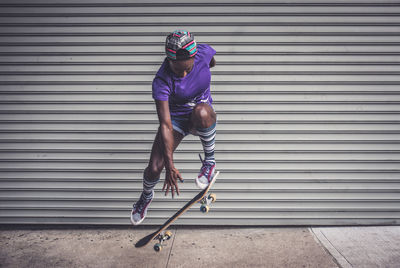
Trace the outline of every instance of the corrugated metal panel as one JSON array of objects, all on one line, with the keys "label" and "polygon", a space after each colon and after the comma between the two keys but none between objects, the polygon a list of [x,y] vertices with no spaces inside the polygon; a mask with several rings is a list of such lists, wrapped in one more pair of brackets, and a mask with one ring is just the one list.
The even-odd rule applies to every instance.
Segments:
[{"label": "corrugated metal panel", "polygon": [[[167,33],[178,28],[190,29],[200,43],[210,43],[217,51],[217,66],[213,70],[212,90],[219,119],[216,156],[221,175],[214,188],[219,200],[207,216],[193,209],[180,218],[178,224],[235,224],[254,225],[341,224],[398,224],[400,220],[400,116],[400,34],[400,1],[211,1],[171,1],[157,2],[57,0],[53,1],[1,1],[0,9],[0,223],[129,224],[130,205],[140,195],[142,172],[147,163],[157,126],[155,107],[151,97],[151,81],[163,58],[163,42]],[[176,164],[187,181],[181,185],[182,195],[174,200],[162,196],[160,184],[145,224],[160,224],[197,192],[193,179],[199,167],[197,153],[203,151],[196,137],[188,137],[175,153]]]}]

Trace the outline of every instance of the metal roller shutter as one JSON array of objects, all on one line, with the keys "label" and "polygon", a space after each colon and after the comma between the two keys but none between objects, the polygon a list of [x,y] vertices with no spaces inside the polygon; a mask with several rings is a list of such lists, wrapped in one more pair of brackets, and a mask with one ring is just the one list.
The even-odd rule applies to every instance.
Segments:
[{"label": "metal roller shutter", "polygon": [[[261,225],[400,224],[400,142],[400,90],[400,1],[394,1],[196,1],[123,1],[113,2],[101,0],[6,1],[0,3],[0,224],[129,224],[130,207],[141,191],[142,172],[147,163],[158,122],[151,94],[151,81],[163,58],[163,45],[167,32],[181,28],[192,31],[199,43],[210,43],[217,51],[217,65],[213,70],[212,90],[218,117],[216,157],[221,175],[214,188],[219,200],[207,216],[193,209],[181,217],[177,224]],[[198,153],[203,151],[197,137],[190,136],[182,143],[175,154],[176,164],[186,179],[179,198],[164,197],[159,185],[145,224],[159,224],[171,215],[197,192],[193,179],[199,168]]]}]

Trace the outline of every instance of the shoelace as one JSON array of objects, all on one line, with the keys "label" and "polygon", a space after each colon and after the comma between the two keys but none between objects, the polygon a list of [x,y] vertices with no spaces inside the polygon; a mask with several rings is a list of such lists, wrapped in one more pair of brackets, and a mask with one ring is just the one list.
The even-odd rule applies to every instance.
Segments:
[{"label": "shoelace", "polygon": [[209,162],[202,159],[201,154],[199,154],[200,162],[201,160],[202,164],[201,173],[202,173],[207,177],[208,177],[210,170],[211,172],[211,166],[212,168],[213,164]]},{"label": "shoelace", "polygon": [[144,209],[145,204],[145,200],[143,196],[143,194],[142,194],[139,200],[134,206],[134,210],[142,211],[143,207]]}]

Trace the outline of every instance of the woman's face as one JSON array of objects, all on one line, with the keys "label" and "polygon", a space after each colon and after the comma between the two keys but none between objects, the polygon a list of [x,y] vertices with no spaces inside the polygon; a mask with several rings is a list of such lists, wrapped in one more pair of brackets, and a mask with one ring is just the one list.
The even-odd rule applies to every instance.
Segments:
[{"label": "woman's face", "polygon": [[186,60],[182,60],[176,61],[169,59],[169,65],[171,69],[178,77],[182,78],[192,71],[194,63],[194,57],[191,58]]}]

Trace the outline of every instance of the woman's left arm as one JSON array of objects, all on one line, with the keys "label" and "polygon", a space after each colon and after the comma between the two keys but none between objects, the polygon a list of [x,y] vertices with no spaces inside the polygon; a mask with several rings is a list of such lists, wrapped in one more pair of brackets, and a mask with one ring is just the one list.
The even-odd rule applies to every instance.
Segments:
[{"label": "woman's left arm", "polygon": [[216,61],[214,57],[212,57],[212,58],[209,65],[210,67],[211,68],[215,66],[216,65]]}]

